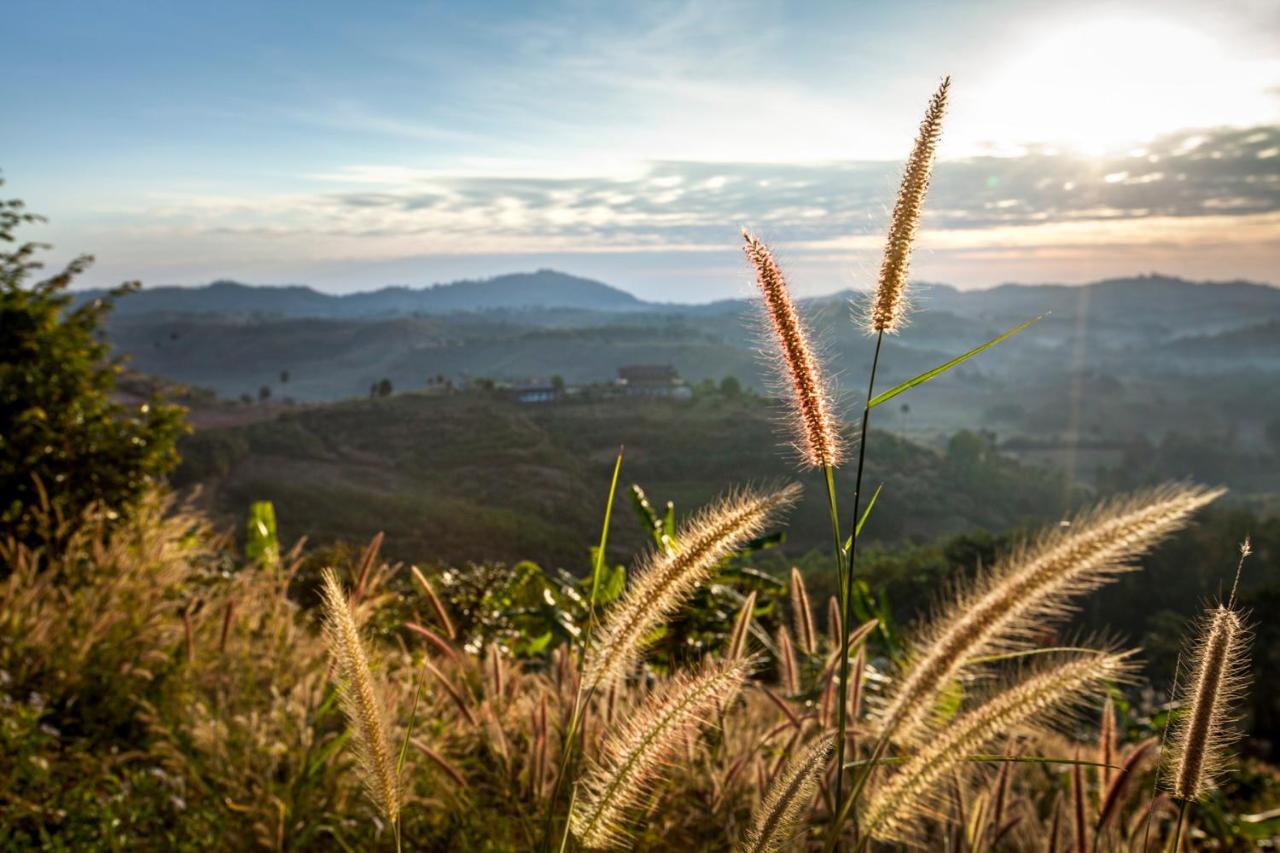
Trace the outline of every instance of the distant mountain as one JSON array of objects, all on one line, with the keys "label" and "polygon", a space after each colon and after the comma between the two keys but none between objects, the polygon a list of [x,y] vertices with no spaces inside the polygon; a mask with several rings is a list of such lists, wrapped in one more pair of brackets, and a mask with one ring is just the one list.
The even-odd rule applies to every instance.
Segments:
[{"label": "distant mountain", "polygon": [[[516,273],[483,280],[470,280],[419,288],[395,286],[372,291],[340,295],[324,294],[305,286],[254,286],[224,280],[200,287],[163,286],[145,289],[118,302],[117,314],[217,315],[247,317],[355,319],[420,314],[443,314],[501,309],[551,308],[611,312],[641,311],[651,306],[626,292],[600,282],[543,269],[532,273]],[[104,296],[106,291],[94,290],[75,294],[81,302]]]},{"label": "distant mountain", "polygon": [[1244,317],[1280,313],[1280,288],[1246,281],[1195,282],[1175,277],[1154,274],[1101,281],[1085,285],[1044,285],[1006,284],[984,290],[962,291],[943,285],[927,285],[919,288],[924,307],[976,318],[1011,319],[1049,312],[1057,318],[1114,324],[1181,331],[1192,327],[1203,333],[1233,327]]},{"label": "distant mountain", "polygon": [[[730,299],[701,304],[649,303],[606,283],[547,269],[417,288],[397,286],[343,295],[324,294],[306,286],[254,286],[224,280],[200,287],[150,287],[117,302],[116,315],[215,315],[240,318],[364,319],[493,311],[523,312],[548,309],[609,314],[640,313],[710,317],[739,315],[752,309],[748,299]],[[1002,322],[1050,312],[1057,323],[1104,318],[1109,323],[1175,333],[1215,333],[1237,326],[1241,317],[1259,312],[1265,316],[1280,311],[1280,288],[1242,281],[1200,283],[1161,275],[1147,275],[1080,285],[1038,284],[1005,284],[985,290],[959,290],[948,285],[920,283],[913,288],[920,308],[976,320]],[[862,298],[852,290],[802,300],[813,310]],[[85,301],[105,295],[103,290],[77,292],[77,300]]]}]

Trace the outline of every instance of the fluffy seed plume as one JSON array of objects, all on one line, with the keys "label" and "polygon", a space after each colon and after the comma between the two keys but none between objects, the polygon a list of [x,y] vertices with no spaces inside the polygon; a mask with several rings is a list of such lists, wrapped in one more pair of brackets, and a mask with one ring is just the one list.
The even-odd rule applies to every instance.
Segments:
[{"label": "fluffy seed plume", "polygon": [[805,812],[816,792],[820,776],[825,767],[833,745],[833,736],[828,735],[819,739],[797,756],[791,759],[775,777],[761,801],[753,812],[751,824],[739,849],[743,853],[773,853],[789,848],[790,841],[796,834]]},{"label": "fluffy seed plume", "polygon": [[456,640],[456,632],[447,610],[429,580],[425,577],[417,566],[413,565],[411,569],[411,576],[428,600],[439,624],[450,640]]},{"label": "fluffy seed plume", "polygon": [[400,793],[395,761],[389,742],[385,710],[371,672],[358,627],[346,594],[336,573],[331,568],[324,571],[321,591],[324,614],[324,634],[338,680],[339,699],[349,725],[353,731],[359,767],[368,795],[390,824],[397,824],[400,807]]},{"label": "fluffy seed plume", "polygon": [[716,711],[732,700],[752,667],[750,660],[737,660],[705,665],[697,674],[682,673],[672,678],[667,685],[648,698],[640,708],[613,730],[602,745],[600,757],[583,778],[569,819],[570,829],[584,847],[593,848],[626,846],[626,814],[644,801],[662,777],[664,769],[684,755],[687,742]]},{"label": "fluffy seed plume", "polygon": [[1117,744],[1116,727],[1116,712],[1113,698],[1109,695],[1104,704],[1100,723],[1097,755],[1096,759],[1101,766],[1098,770],[1102,788],[1105,789],[1111,784]]},{"label": "fluffy seed plume", "polygon": [[790,634],[784,625],[779,627],[776,640],[780,683],[786,695],[795,696],[800,692],[799,679],[799,668]]},{"label": "fluffy seed plume", "polygon": [[794,503],[799,493],[799,486],[792,485],[776,491],[761,493],[745,490],[721,500],[701,512],[677,531],[675,550],[654,552],[636,573],[634,581],[621,601],[609,611],[589,650],[584,670],[584,690],[593,691],[612,678],[626,674],[640,655],[645,638],[681,606],[722,560],[745,542],[763,533],[767,525],[782,511]]},{"label": "fluffy seed plume", "polygon": [[809,333],[792,299],[784,276],[772,253],[766,245],[744,229],[745,253],[755,270],[763,301],[764,312],[779,359],[780,383],[789,395],[795,446],[803,463],[810,468],[838,466],[845,456],[846,447],[838,427],[830,390],[811,342]]},{"label": "fluffy seed plume", "polygon": [[876,291],[867,311],[864,324],[869,334],[894,333],[903,326],[908,308],[907,280],[911,252],[917,229],[921,209],[929,187],[936,148],[941,132],[950,83],[950,77],[944,79],[930,101],[911,153],[907,161],[893,212]]},{"label": "fluffy seed plume", "polygon": [[794,629],[798,646],[804,652],[809,655],[815,654],[817,647],[817,638],[810,601],[802,575],[797,567],[792,567],[790,575],[790,602]]},{"label": "fluffy seed plume", "polygon": [[757,594],[753,589],[746,597],[735,620],[731,633],[725,647],[724,656],[728,659],[737,659],[742,658],[745,652],[747,639],[754,613]]},{"label": "fluffy seed plume", "polygon": [[919,829],[919,815],[930,808],[947,779],[963,762],[997,737],[1030,723],[1042,726],[1090,702],[1111,683],[1127,679],[1132,671],[1127,654],[1097,653],[1076,658],[1021,681],[951,723],[872,793],[865,814],[865,830],[878,840],[905,843],[912,841],[912,829]]},{"label": "fluffy seed plume", "polygon": [[949,682],[977,657],[1022,649],[1046,623],[1059,620],[1073,612],[1071,600],[1113,580],[1119,574],[1133,569],[1132,560],[1167,535],[1184,526],[1192,513],[1220,495],[1223,491],[1181,486],[1169,486],[1118,501],[1107,502],[1064,526],[1052,530],[1005,559],[967,591],[959,592],[912,646],[907,669],[897,681],[880,715],[884,726],[899,742],[918,742],[930,732],[937,697]]},{"label": "fluffy seed plume", "polygon": [[1181,706],[1187,713],[1174,723],[1170,750],[1172,772],[1167,777],[1168,790],[1174,798],[1185,801],[1198,801],[1213,789],[1217,779],[1229,763],[1229,748],[1237,736],[1233,726],[1232,709],[1244,691],[1248,669],[1247,650],[1248,636],[1238,612],[1219,605],[1206,613],[1192,648],[1192,675],[1183,691]]}]

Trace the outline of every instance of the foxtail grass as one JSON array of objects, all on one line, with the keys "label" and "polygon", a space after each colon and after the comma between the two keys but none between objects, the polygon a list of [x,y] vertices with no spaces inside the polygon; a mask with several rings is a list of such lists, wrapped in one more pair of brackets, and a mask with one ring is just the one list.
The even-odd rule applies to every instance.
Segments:
[{"label": "foxtail grass", "polygon": [[787,282],[771,250],[755,236],[744,229],[745,253],[754,268],[763,303],[764,313],[776,350],[779,383],[787,392],[795,446],[802,462],[809,468],[835,468],[844,460],[847,449],[840,431],[831,390],[807,328],[791,296]]},{"label": "foxtail grass", "polygon": [[1191,514],[1219,496],[1223,491],[1183,486],[1171,486],[1106,504],[1078,517],[1066,527],[1055,528],[999,563],[995,569],[978,580],[971,590],[959,592],[910,649],[908,666],[896,682],[881,715],[883,731],[902,742],[917,743],[930,733],[939,695],[958,673],[980,656],[1023,650],[1047,622],[1059,621],[1073,612],[1072,600],[1135,568],[1131,561],[1172,532],[1187,524]]},{"label": "foxtail grass", "polygon": [[799,487],[789,486],[768,493],[745,490],[718,501],[679,529],[674,550],[654,552],[636,573],[627,593],[606,615],[586,654],[583,679],[584,691],[589,694],[611,679],[627,674],[639,658],[647,636],[673,614],[713,572],[720,562],[746,542],[764,532],[767,525],[796,501]]},{"label": "foxtail grass", "polygon": [[1247,632],[1240,614],[1225,606],[1217,606],[1205,614],[1192,648],[1191,676],[1185,688],[1180,704],[1186,715],[1175,720],[1171,740],[1171,772],[1167,777],[1168,792],[1177,800],[1185,802],[1200,802],[1215,786],[1217,780],[1229,764],[1231,745],[1237,736],[1233,724],[1232,707],[1241,697],[1245,688],[1247,669]]},{"label": "foxtail grass", "polygon": [[1104,789],[1110,785],[1112,777],[1117,744],[1116,723],[1116,712],[1113,698],[1108,696],[1104,704],[1100,722],[1098,742],[1097,760],[1100,765],[1099,770],[1101,785]]},{"label": "foxtail grass", "polygon": [[876,291],[867,311],[863,325],[870,334],[896,333],[904,325],[909,306],[908,293],[908,275],[910,258],[922,208],[930,183],[937,145],[940,138],[950,85],[950,77],[944,79],[930,101],[905,167],[891,220]]},{"label": "foxtail grass", "polygon": [[445,633],[450,641],[457,638],[456,631],[448,612],[431,583],[416,565],[410,567],[413,582],[420,588],[430,605],[440,627]]},{"label": "foxtail grass", "polygon": [[747,640],[754,614],[757,592],[753,589],[746,597],[736,617],[730,634],[725,646],[724,657],[732,660],[742,658],[745,653]]},{"label": "foxtail grass", "polygon": [[793,627],[799,648],[807,655],[815,655],[817,648],[817,636],[810,601],[802,574],[797,567],[792,567],[790,575],[790,599]]},{"label": "foxtail grass", "polygon": [[1022,680],[954,721],[873,791],[864,814],[863,828],[872,838],[887,842],[910,843],[918,840],[919,816],[933,807],[946,779],[995,738],[1029,724],[1044,726],[1071,715],[1103,693],[1110,684],[1130,678],[1132,668],[1128,655],[1103,652],[1082,656]]},{"label": "foxtail grass", "polygon": [[[884,335],[898,330],[905,320],[909,261],[920,213],[927,191],[950,83],[948,76],[932,97],[904,173],[892,216],[876,292],[870,306],[868,327],[876,336],[859,436],[849,545],[841,579],[841,603],[842,649],[847,646],[852,612],[854,573],[861,522],[861,503],[870,415]],[[838,805],[843,799],[844,763],[848,724],[846,712],[849,676],[848,653],[840,656],[837,757],[835,800]],[[883,739],[874,757],[883,749]],[[836,504],[832,497],[833,519]]]},{"label": "foxtail grass", "polygon": [[776,642],[779,673],[779,681],[786,695],[795,696],[800,692],[799,667],[790,634],[785,625],[778,627]]},{"label": "foxtail grass", "polygon": [[609,848],[627,846],[627,815],[645,801],[662,778],[665,768],[680,757],[688,741],[717,710],[733,700],[753,665],[750,659],[707,663],[697,674],[677,673],[605,739],[600,756],[583,779],[569,816],[569,828],[581,844],[588,848]]},{"label": "foxtail grass", "polygon": [[819,781],[832,750],[832,736],[823,736],[787,763],[775,777],[752,814],[751,824],[739,849],[741,853],[774,853],[788,849],[817,790]]},{"label": "foxtail grass", "polygon": [[327,568],[323,575],[321,591],[324,614],[324,634],[336,674],[339,700],[354,737],[359,771],[368,796],[392,827],[399,847],[400,789],[395,756],[390,741],[384,705],[372,673],[351,604],[335,571]]}]

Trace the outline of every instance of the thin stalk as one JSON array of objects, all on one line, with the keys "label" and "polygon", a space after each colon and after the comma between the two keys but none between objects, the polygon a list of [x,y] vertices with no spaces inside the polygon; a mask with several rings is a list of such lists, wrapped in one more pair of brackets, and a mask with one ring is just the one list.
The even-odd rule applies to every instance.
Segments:
[{"label": "thin stalk", "polygon": [[1181,663],[1181,651],[1176,658],[1174,675],[1170,695],[1170,707],[1162,732],[1158,754],[1161,758],[1156,763],[1153,778],[1151,793],[1151,801],[1147,811],[1144,830],[1143,853],[1148,849],[1155,802],[1158,793],[1160,776],[1164,753],[1170,726],[1174,714],[1173,703],[1177,694]]},{"label": "thin stalk", "polygon": [[[605,551],[624,449],[620,446],[612,476],[599,543],[593,566],[588,618],[583,634],[577,669],[577,687],[570,721],[564,736],[560,764],[555,786],[548,805],[545,842],[544,846],[549,847],[556,805],[563,788],[563,784],[573,758],[575,740],[583,713],[592,691],[583,692],[583,673],[592,630],[596,620],[595,608],[600,576],[604,566]],[[569,826],[567,818],[559,849],[562,853],[566,849],[569,833]],[[570,812],[576,797],[575,788],[570,795]]]},{"label": "thin stalk", "polygon": [[1171,849],[1171,853],[1177,853],[1180,849],[1182,836],[1184,829],[1184,825],[1190,801],[1188,800],[1182,800],[1180,804],[1173,842]]},{"label": "thin stalk", "polygon": [[844,549],[842,543],[833,468],[829,465],[824,465],[823,469],[833,534],[834,555],[837,575],[837,587],[840,598],[841,619],[839,628],[842,668],[840,698],[837,714],[840,736],[837,743],[836,803],[840,802],[842,786],[845,745],[844,736],[846,725],[847,703],[845,687],[848,671],[847,663],[849,638],[849,609],[845,600],[846,590],[845,578],[846,574]]},{"label": "thin stalk", "polygon": [[[858,532],[861,487],[864,469],[869,419],[883,336],[883,329],[877,335],[862,421],[855,478],[853,518],[847,566],[844,571],[844,585],[841,602],[842,616],[841,624],[842,648],[839,679],[838,702],[837,772],[835,786],[835,801],[838,805],[842,800],[847,724],[847,700],[849,673],[848,652],[843,646],[847,643],[852,614],[851,604]],[[837,823],[834,828],[838,834],[841,817],[837,817]]]}]

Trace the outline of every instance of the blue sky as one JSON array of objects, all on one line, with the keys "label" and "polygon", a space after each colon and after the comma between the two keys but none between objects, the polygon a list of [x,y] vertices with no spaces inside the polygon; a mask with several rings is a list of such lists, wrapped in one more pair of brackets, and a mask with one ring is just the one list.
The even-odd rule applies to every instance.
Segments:
[{"label": "blue sky", "polygon": [[86,282],[200,283],[225,276],[258,283],[306,282],[330,291],[414,284],[549,266],[600,278],[647,297],[696,301],[741,293],[748,283],[737,248],[737,230],[747,224],[776,243],[803,293],[862,286],[873,270],[896,173],[928,96],[943,74],[953,75],[955,95],[915,271],[918,277],[976,287],[1007,281],[1073,281],[1156,270],[1193,277],[1280,280],[1280,9],[1276,2],[944,3],[244,3],[16,2],[0,13],[10,44],[0,160],[9,191],[52,219],[32,235],[56,244],[55,259],[86,250],[99,258]]}]

